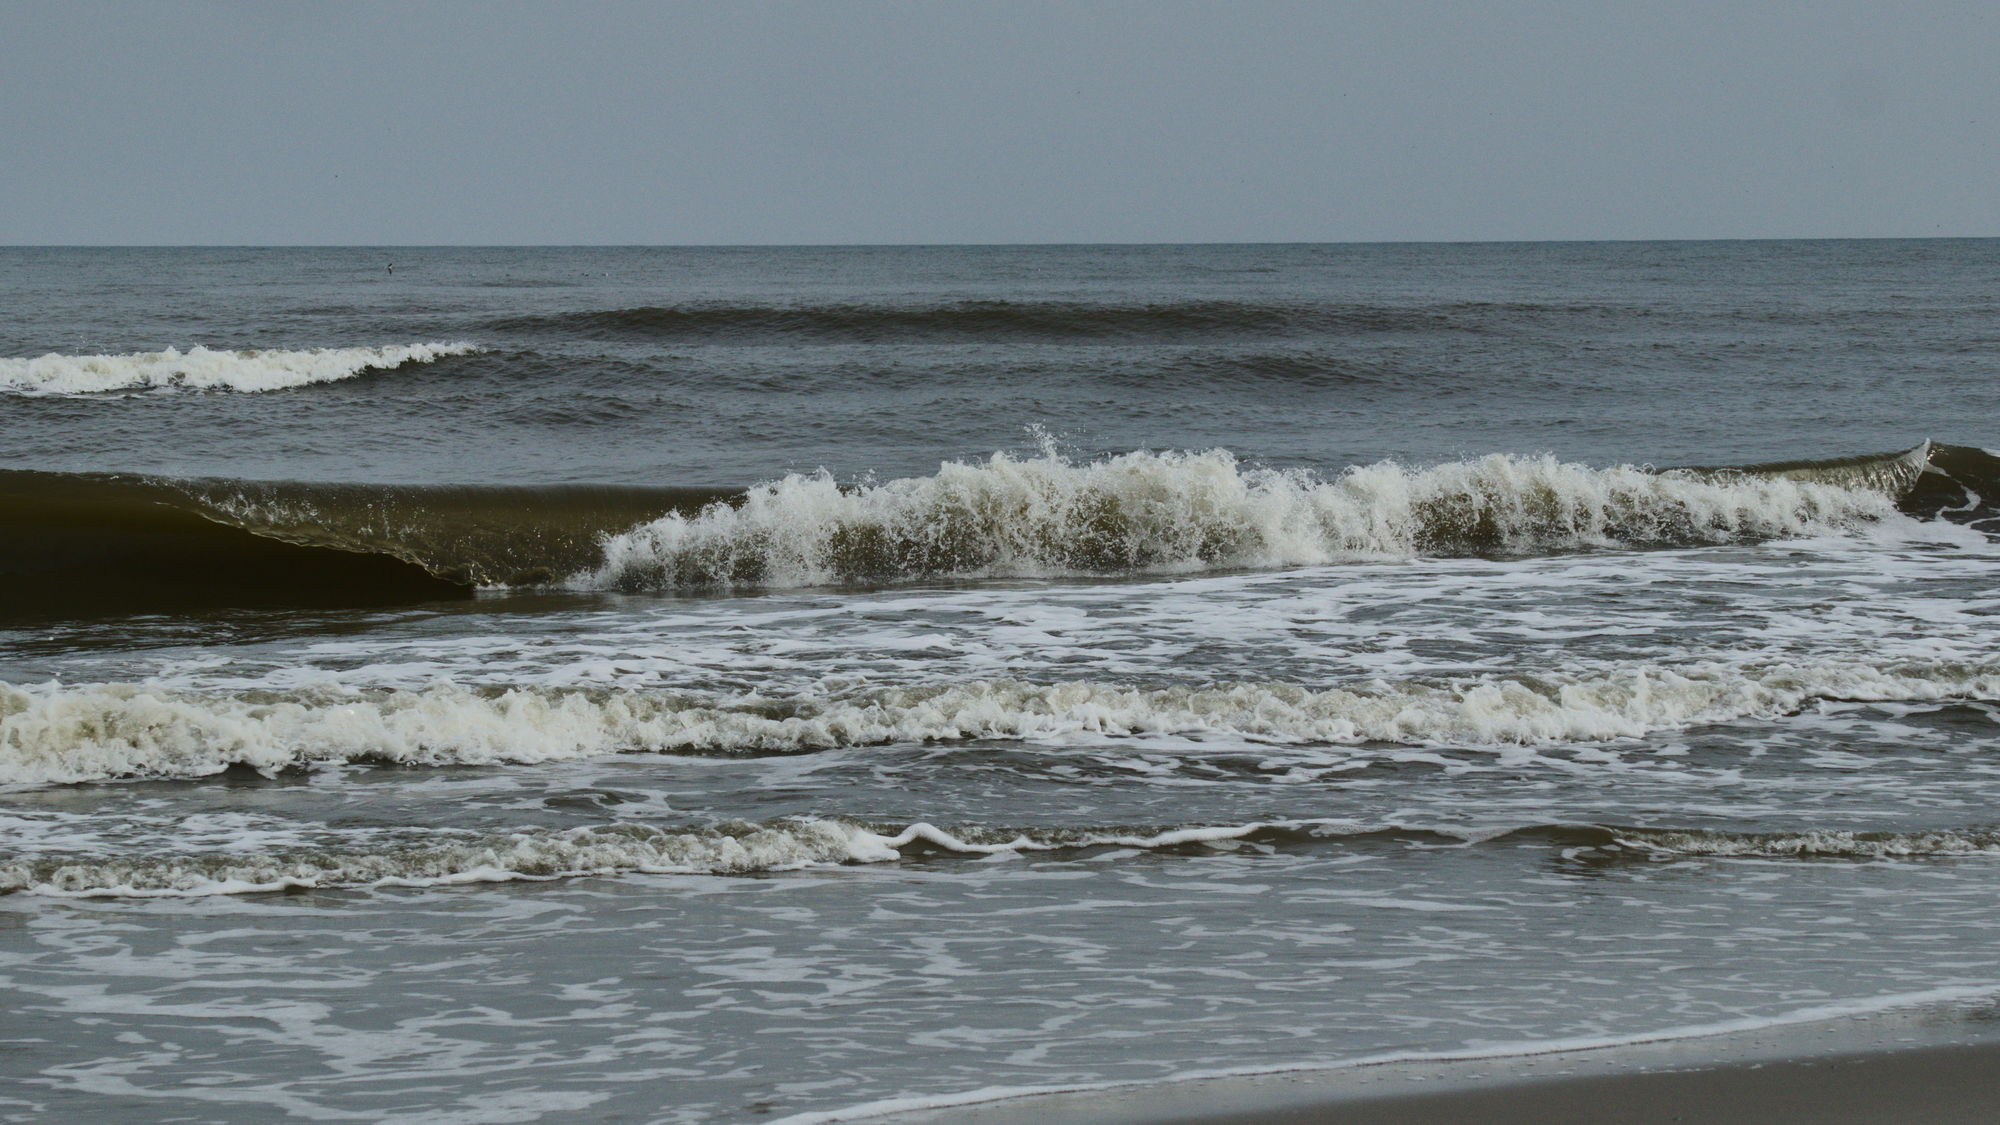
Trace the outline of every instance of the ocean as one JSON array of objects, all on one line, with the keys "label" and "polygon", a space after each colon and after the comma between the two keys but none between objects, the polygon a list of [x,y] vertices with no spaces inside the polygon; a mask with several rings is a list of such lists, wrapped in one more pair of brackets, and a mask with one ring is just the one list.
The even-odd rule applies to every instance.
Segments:
[{"label": "ocean", "polygon": [[1072,247],[0,249],[0,1121],[815,1122],[1048,1089],[1635,1040],[1916,1009],[1973,1027],[2000,1003],[2000,453],[2000,240]]}]

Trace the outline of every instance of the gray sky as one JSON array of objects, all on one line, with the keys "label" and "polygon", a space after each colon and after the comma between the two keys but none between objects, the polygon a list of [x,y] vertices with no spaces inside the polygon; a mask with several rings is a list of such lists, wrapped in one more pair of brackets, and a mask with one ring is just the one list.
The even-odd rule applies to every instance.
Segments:
[{"label": "gray sky", "polygon": [[184,3],[0,0],[0,243],[707,243],[1237,241],[2000,235],[2000,3],[1745,1],[1656,3],[1396,2],[916,2]]}]

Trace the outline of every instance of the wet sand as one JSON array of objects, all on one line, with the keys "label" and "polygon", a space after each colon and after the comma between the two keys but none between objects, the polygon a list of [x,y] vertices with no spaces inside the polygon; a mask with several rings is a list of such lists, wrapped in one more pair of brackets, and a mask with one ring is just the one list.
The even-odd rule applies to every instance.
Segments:
[{"label": "wet sand", "polygon": [[1749,1063],[1705,1069],[1508,1082],[1461,1090],[1274,1107],[1237,1113],[1160,1118],[1161,1123],[1203,1120],[1221,1125],[1419,1125],[1460,1122],[1488,1125],[1548,1125],[1571,1122],[1599,1125],[1661,1125],[1678,1122],[1735,1125],[1967,1125],[2000,1121],[2000,1046],[1988,1045],[1930,1048],[1773,1063]]}]

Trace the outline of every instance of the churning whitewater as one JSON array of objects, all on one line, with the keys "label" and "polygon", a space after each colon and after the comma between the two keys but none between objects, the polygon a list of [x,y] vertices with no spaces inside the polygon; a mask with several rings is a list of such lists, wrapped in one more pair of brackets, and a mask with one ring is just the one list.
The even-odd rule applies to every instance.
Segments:
[{"label": "churning whitewater", "polygon": [[1170,734],[1303,747],[1379,744],[1492,748],[1501,762],[1532,760],[1506,749],[1631,738],[1660,730],[1754,716],[1778,718],[1817,700],[2000,700],[2000,666],[1831,660],[1809,664],[1705,664],[1621,667],[1595,672],[1368,682],[1319,689],[1284,683],[1245,683],[1146,689],[1084,681],[1050,684],[992,681],[870,688],[842,694],[781,697],[662,691],[520,688],[480,691],[449,684],[417,690],[199,693],[132,684],[0,686],[0,785],[31,786],[126,777],[198,778],[236,765],[269,772],[343,761],[425,765],[529,764],[627,752],[730,756],[788,754],[842,747],[976,740],[1071,742]]},{"label": "churning whitewater", "polygon": [[717,503],[692,516],[675,513],[606,539],[603,564],[583,585],[626,590],[695,590],[734,586],[791,587],[924,578],[1058,577],[1309,566],[1344,561],[1478,554],[1519,556],[1603,548],[1637,548],[1741,542],[1850,528],[1894,515],[1897,494],[1922,471],[1922,460],[1891,463],[1876,488],[1779,476],[1656,473],[1629,466],[1601,469],[1540,457],[1497,455],[1417,469],[1387,462],[1347,469],[1334,477],[1245,466],[1226,450],[1199,453],[1133,453],[1077,464],[1049,450],[1031,460],[996,454],[984,462],[944,464],[936,475],[842,489],[829,475],[795,476],[751,489],[738,504]]},{"label": "churning whitewater", "polygon": [[165,389],[250,392],[270,392],[347,379],[373,370],[389,370],[408,364],[430,364],[442,357],[472,354],[480,348],[464,342],[342,348],[213,350],[197,345],[184,352],[171,348],[156,352],[110,355],[70,355],[51,353],[35,358],[0,358],[0,391],[24,395],[69,396]]}]

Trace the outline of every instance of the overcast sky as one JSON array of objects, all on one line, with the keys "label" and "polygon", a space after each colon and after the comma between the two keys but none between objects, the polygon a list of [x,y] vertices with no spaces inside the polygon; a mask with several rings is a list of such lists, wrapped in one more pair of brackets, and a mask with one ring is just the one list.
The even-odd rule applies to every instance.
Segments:
[{"label": "overcast sky", "polygon": [[1393,2],[837,2],[259,3],[0,0],[0,243],[813,243],[1294,241],[2000,235],[2000,3],[1690,2],[1655,3]]}]

